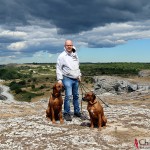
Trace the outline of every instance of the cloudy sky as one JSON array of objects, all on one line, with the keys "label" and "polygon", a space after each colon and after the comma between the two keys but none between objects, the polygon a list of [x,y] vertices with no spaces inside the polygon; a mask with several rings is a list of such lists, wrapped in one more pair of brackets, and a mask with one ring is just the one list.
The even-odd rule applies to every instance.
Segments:
[{"label": "cloudy sky", "polygon": [[63,51],[64,43],[66,39],[71,39],[76,47],[81,62],[150,62],[150,0],[0,0],[0,64],[17,63],[48,62],[56,62],[59,53]]}]

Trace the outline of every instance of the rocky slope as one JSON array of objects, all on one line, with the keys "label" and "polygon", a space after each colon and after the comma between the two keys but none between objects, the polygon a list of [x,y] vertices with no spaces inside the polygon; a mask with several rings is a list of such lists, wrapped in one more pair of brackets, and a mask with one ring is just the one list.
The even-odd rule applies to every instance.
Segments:
[{"label": "rocky slope", "polygon": [[[20,102],[13,100],[0,100],[0,149],[3,150],[59,150],[71,150],[69,149],[78,150],[112,150],[116,149],[121,150],[131,150],[135,149],[135,139],[139,140],[142,139],[149,141],[150,133],[150,90],[143,92],[139,92],[125,93],[121,95],[101,95],[96,98],[100,98],[107,103],[110,107],[107,107],[101,102],[104,108],[104,112],[108,119],[107,127],[100,131],[96,128],[92,129],[89,128],[89,119],[88,114],[86,108],[87,103],[82,103],[82,113],[86,116],[86,120],[81,120],[77,118],[73,118],[72,122],[67,122],[65,121],[63,125],[60,125],[58,121],[56,125],[53,124],[45,118],[45,110],[47,106],[48,100],[48,96],[39,101],[30,103],[24,102]],[[144,145],[144,148],[150,148],[150,145]],[[139,142],[137,146],[141,146]]]}]

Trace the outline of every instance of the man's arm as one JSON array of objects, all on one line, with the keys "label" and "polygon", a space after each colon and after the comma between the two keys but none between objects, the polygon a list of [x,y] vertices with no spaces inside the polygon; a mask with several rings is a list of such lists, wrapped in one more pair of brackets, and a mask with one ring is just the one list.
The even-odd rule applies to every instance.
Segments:
[{"label": "man's arm", "polygon": [[57,81],[60,83],[62,83],[63,76],[62,71],[62,64],[60,58],[57,59],[56,69]]}]

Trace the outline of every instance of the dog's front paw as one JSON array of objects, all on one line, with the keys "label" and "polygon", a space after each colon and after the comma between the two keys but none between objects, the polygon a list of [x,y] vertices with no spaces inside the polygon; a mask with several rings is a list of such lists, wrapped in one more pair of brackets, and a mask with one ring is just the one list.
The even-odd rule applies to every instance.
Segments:
[{"label": "dog's front paw", "polygon": [[54,120],[53,119],[52,124],[56,124],[56,121]]},{"label": "dog's front paw", "polygon": [[64,120],[60,120],[60,124],[63,124],[64,122]]}]

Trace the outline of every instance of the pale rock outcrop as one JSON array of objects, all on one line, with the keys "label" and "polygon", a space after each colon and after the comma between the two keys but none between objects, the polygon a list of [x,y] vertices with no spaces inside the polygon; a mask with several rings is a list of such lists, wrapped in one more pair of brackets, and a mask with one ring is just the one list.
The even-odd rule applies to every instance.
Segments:
[{"label": "pale rock outcrop", "polygon": [[94,85],[94,92],[97,94],[102,94],[107,93],[116,94],[127,93],[137,91],[149,91],[150,89],[150,83],[145,84],[139,83],[132,83],[130,82],[126,79],[121,78],[117,77],[109,76],[98,76],[94,77],[95,84]]}]

